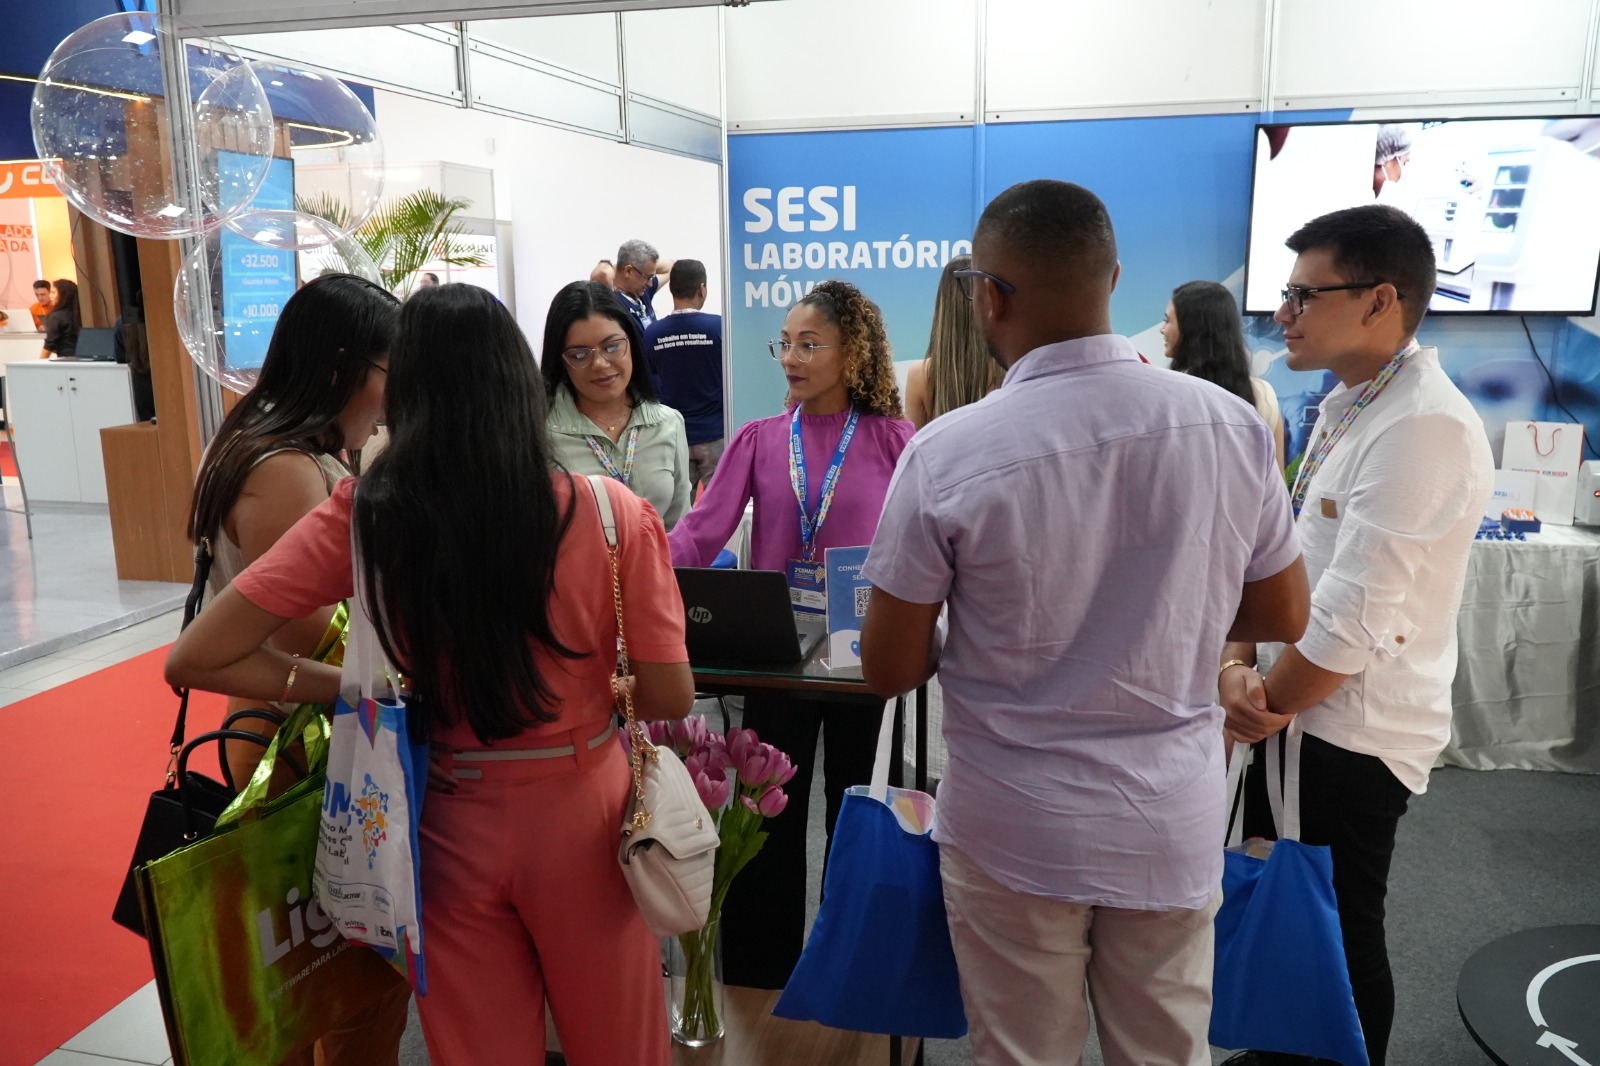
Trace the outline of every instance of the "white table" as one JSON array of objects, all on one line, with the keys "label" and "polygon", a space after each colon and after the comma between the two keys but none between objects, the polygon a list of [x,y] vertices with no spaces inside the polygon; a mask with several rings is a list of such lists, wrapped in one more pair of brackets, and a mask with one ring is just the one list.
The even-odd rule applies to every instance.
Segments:
[{"label": "white table", "polygon": [[1546,526],[1537,537],[1526,542],[1477,541],[1471,553],[1458,625],[1460,656],[1453,688],[1454,718],[1452,739],[1440,757],[1443,764],[1478,769],[1505,768],[1600,773],[1600,532],[1583,527]]}]

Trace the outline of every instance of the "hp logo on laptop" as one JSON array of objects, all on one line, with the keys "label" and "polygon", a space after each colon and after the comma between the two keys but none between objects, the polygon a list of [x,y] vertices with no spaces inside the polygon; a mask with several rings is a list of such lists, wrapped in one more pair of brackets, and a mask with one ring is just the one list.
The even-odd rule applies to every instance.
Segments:
[{"label": "hp logo on laptop", "polygon": [[707,608],[697,606],[688,609],[687,616],[690,621],[701,624],[711,622],[713,615]]}]

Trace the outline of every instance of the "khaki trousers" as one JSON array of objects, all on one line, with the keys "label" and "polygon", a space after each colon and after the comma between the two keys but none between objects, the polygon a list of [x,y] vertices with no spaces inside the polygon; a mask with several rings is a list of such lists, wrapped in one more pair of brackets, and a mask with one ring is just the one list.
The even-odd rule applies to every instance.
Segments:
[{"label": "khaki trousers", "polygon": [[1208,1041],[1214,945],[1212,920],[1220,903],[1220,891],[1208,906],[1197,910],[1144,911],[1073,904],[1016,892],[995,881],[958,849],[940,845],[943,890],[976,1066],[1075,1066],[1081,1061],[1092,1004],[1106,1066],[1211,1066]]}]

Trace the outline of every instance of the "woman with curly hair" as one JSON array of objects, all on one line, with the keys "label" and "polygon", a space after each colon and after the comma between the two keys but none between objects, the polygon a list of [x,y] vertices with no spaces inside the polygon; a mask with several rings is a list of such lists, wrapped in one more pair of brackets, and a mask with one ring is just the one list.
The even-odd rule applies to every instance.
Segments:
[{"label": "woman with curly hair", "polygon": [[[827,280],[790,309],[781,334],[768,348],[787,376],[790,411],[748,423],[735,433],[703,498],[668,534],[674,566],[707,566],[736,530],[747,502],[754,500],[750,564],[752,568],[786,571],[792,562],[822,559],[825,549],[870,544],[895,466],[915,429],[903,419],[886,330],[880,310],[850,283]],[[846,788],[869,780],[884,701],[870,696],[821,701],[782,693],[747,694],[742,724],[789,755],[798,769],[788,808],[765,824],[770,835],[763,849],[734,883],[723,907],[724,975],[729,984],[771,989],[784,987],[802,948],[805,924],[807,799],[819,733],[825,731],[824,785],[829,843]],[[833,481],[830,503],[822,508],[824,482]],[[798,436],[803,462],[793,460],[791,442]]]}]

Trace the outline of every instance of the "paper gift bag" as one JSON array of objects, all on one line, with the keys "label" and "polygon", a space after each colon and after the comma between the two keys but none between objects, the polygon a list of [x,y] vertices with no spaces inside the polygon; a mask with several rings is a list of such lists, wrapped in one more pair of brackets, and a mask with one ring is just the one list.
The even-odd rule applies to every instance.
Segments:
[{"label": "paper gift bag", "polygon": [[1542,522],[1561,525],[1572,525],[1575,509],[1578,471],[1582,461],[1584,428],[1581,424],[1523,421],[1506,423],[1501,469],[1533,472],[1536,478],[1532,510]]}]

